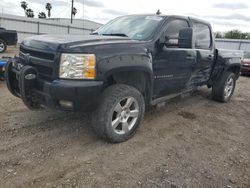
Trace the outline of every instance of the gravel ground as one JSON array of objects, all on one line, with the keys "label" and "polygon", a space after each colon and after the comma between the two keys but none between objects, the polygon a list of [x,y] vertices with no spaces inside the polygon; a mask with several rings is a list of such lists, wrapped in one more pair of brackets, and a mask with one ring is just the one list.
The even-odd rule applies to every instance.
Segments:
[{"label": "gravel ground", "polygon": [[6,51],[4,52],[6,53],[0,53],[0,58],[5,57],[3,56],[8,57],[15,57],[13,56],[18,55],[18,52],[19,44],[15,46],[8,46]]},{"label": "gravel ground", "polygon": [[135,136],[127,142],[119,144],[109,144],[98,138],[92,131],[88,115],[79,113],[70,113],[47,110],[41,111],[29,111],[20,100],[12,96],[7,90],[4,82],[0,82],[0,187],[98,187],[165,187],[175,188],[180,187],[250,187],[250,77],[239,77],[235,94],[230,102],[226,104],[218,103],[211,100],[211,91],[204,88],[199,89],[194,95],[170,102],[166,106],[159,109],[152,108],[146,112],[144,120]]}]

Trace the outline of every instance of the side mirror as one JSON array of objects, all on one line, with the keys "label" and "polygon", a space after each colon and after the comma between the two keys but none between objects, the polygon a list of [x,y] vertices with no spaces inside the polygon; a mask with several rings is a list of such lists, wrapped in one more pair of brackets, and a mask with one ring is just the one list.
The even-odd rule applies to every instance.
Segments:
[{"label": "side mirror", "polygon": [[180,48],[192,48],[193,40],[193,28],[185,28],[179,31],[178,46]]},{"label": "side mirror", "polygon": [[168,39],[165,43],[166,46],[169,47],[178,47],[178,39]]},{"label": "side mirror", "polygon": [[178,47],[178,38],[170,38],[164,33],[160,38],[159,43],[162,48],[165,44],[166,47]]}]

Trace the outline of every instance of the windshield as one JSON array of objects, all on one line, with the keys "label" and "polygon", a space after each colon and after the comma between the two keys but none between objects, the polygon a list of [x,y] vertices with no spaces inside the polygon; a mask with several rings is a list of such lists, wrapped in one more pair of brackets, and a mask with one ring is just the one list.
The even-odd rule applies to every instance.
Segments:
[{"label": "windshield", "polygon": [[154,33],[154,32],[161,23],[163,19],[163,17],[155,15],[151,16],[145,16],[139,15],[141,16],[128,16],[120,17],[108,23],[97,30],[92,34],[106,35],[117,36],[129,37],[130,39],[139,40],[147,40],[151,39]]}]

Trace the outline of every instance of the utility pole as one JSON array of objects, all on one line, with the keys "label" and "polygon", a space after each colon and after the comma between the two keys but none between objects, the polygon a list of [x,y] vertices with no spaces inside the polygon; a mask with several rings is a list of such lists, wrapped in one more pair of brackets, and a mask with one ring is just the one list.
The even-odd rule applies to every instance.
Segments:
[{"label": "utility pole", "polygon": [[71,25],[73,21],[73,12],[74,0],[72,0],[71,13]]},{"label": "utility pole", "polygon": [[82,17],[83,21],[83,30],[84,28],[84,0],[82,0],[83,15]]}]

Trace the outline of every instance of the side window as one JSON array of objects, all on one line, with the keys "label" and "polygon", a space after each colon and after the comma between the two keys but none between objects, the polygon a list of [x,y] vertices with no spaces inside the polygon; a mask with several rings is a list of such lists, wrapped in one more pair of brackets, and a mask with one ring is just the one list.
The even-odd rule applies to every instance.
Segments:
[{"label": "side window", "polygon": [[185,28],[189,27],[188,22],[186,20],[180,19],[176,19],[174,20],[173,20],[168,23],[167,24],[166,32],[167,42],[169,43],[168,47],[174,47],[178,48],[178,43],[179,31]]},{"label": "side window", "polygon": [[195,48],[200,49],[210,49],[211,45],[211,34],[210,30],[208,26],[204,24],[196,22],[193,23],[194,32],[195,44]]}]

